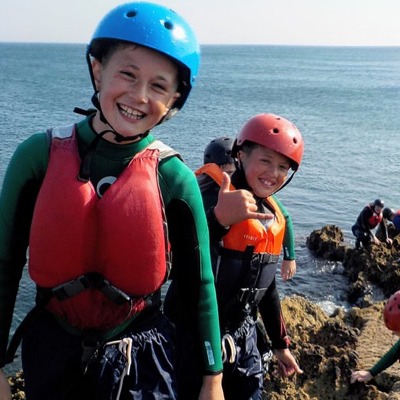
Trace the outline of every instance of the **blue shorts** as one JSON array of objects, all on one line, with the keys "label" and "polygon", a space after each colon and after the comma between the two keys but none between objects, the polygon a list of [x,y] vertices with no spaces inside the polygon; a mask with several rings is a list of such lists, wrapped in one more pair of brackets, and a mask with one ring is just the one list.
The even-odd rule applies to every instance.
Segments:
[{"label": "blue shorts", "polygon": [[261,400],[263,391],[263,381],[264,375],[262,362],[260,353],[257,347],[257,334],[255,322],[251,317],[247,317],[246,319],[236,331],[231,334],[236,345],[236,361],[232,363],[226,362],[224,364],[223,387],[225,400],[234,400],[238,399],[249,400]]},{"label": "blue shorts", "polygon": [[[90,399],[103,400],[116,399],[127,360],[115,344],[102,346],[96,351],[88,365],[85,373],[82,372],[81,364],[82,346],[82,337],[73,335],[65,331],[49,313],[45,313],[33,323],[23,337],[22,348],[22,363],[25,381],[25,392],[28,400],[86,400]],[[128,332],[116,339],[131,338],[131,361],[130,374],[124,377],[119,400],[154,400],[167,399],[176,400],[176,382],[174,370],[175,333],[172,324],[160,313],[136,326],[132,325]]]}]

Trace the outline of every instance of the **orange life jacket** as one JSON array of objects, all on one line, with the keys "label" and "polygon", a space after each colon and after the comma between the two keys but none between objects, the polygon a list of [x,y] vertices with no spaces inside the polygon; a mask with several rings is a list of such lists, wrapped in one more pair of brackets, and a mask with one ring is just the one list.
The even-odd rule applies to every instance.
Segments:
[{"label": "orange life jacket", "polygon": [[[285,218],[276,202],[271,196],[264,200],[272,207],[275,212],[275,220],[271,226],[266,229],[258,219],[248,219],[231,226],[228,233],[223,238],[223,247],[229,249],[236,250],[244,252],[248,246],[254,246],[254,253],[266,253],[279,255],[281,251],[283,242],[286,224]],[[210,163],[205,165],[196,171],[196,175],[207,174],[221,187],[223,177],[222,172],[219,167],[215,164]],[[230,190],[236,190],[231,183]]]},{"label": "orange life jacket", "polygon": [[53,130],[48,168],[36,202],[32,223],[29,248],[29,271],[32,279],[40,288],[53,288],[88,273],[98,272],[115,287],[137,299],[118,306],[100,290],[90,288],[62,301],[52,297],[47,308],[74,326],[81,329],[89,328],[106,329],[118,325],[145,307],[144,297],[158,290],[165,281],[169,259],[165,212],[157,176],[161,142],[155,142],[134,156],[129,164],[100,199],[91,182],[82,182],[77,179],[80,163],[75,128],[66,127]]},{"label": "orange life jacket", "polygon": [[[222,327],[229,329],[236,329],[248,315],[252,313],[275,278],[278,258],[282,248],[286,224],[286,220],[279,206],[271,196],[264,200],[269,204],[274,211],[275,219],[268,228],[264,227],[260,221],[255,219],[249,219],[232,225],[218,246],[212,243],[211,254],[219,308],[220,323]],[[197,177],[207,173],[220,187],[222,183],[222,172],[216,164],[206,164],[196,172]],[[236,190],[232,184],[229,190]],[[217,255],[213,254],[216,249]]]}]

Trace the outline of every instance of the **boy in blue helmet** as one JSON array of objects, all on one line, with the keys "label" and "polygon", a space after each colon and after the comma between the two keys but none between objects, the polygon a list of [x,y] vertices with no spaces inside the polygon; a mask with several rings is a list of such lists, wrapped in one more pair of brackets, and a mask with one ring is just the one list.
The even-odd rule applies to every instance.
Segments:
[{"label": "boy in blue helmet", "polygon": [[[222,367],[216,298],[210,261],[207,224],[195,176],[182,162],[174,150],[155,139],[149,132],[152,128],[171,116],[184,105],[197,74],[199,62],[199,46],[191,28],[181,17],[169,9],[155,4],[138,2],[121,5],[108,13],[100,23],[88,47],[87,58],[95,94],[92,99],[96,110],[79,110],[88,116],[77,124],[52,129],[32,136],[17,148],[6,173],[0,203],[0,366],[12,361],[18,344],[22,338],[22,358],[27,398],[31,400],[72,399],[177,399],[174,366],[174,328],[161,312],[160,288],[168,277],[173,277],[187,302],[188,319],[196,333],[196,343],[202,356],[203,384],[199,399],[223,399],[221,385]],[[16,295],[29,246],[29,273],[37,288],[36,305],[23,321],[6,349]],[[0,400],[10,399],[11,395],[4,373],[0,370]]]}]

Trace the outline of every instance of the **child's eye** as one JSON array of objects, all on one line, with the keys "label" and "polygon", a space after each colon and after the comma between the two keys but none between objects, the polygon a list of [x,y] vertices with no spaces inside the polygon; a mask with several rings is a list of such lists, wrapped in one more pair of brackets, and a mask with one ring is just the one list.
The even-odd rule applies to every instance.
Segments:
[{"label": "child's eye", "polygon": [[126,76],[130,78],[134,79],[136,78],[134,74],[128,71],[122,71],[121,73]]},{"label": "child's eye", "polygon": [[167,89],[165,85],[159,83],[155,83],[154,82],[153,87],[156,89],[160,91],[167,92]]}]

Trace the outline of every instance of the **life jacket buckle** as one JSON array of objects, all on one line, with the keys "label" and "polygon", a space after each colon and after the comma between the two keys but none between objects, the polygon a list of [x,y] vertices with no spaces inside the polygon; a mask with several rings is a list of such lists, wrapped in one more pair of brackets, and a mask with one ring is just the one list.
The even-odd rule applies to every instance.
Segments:
[{"label": "life jacket buckle", "polygon": [[90,272],[75,279],[55,287],[51,290],[56,298],[61,301],[71,298],[84,291],[91,288],[99,290],[106,296],[118,305],[121,305],[131,300],[131,297],[113,285],[103,277],[103,275],[97,272]]}]

